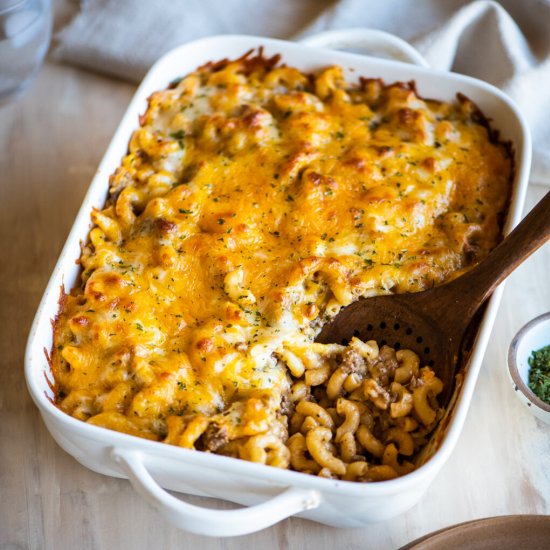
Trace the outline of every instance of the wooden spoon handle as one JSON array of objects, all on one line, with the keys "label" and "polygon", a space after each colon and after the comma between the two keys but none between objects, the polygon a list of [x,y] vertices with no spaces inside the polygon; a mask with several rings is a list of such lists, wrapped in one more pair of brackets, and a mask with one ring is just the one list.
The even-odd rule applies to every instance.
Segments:
[{"label": "wooden spoon handle", "polygon": [[466,309],[472,314],[505,278],[540,247],[550,239],[550,191],[529,213],[515,229],[476,267],[455,281],[458,288],[452,289],[459,293],[463,293],[469,302]]}]

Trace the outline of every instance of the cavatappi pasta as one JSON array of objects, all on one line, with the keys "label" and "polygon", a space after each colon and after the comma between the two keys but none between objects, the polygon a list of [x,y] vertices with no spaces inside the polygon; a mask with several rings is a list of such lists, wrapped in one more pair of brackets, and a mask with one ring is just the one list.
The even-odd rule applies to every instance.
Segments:
[{"label": "cavatappi pasta", "polygon": [[442,414],[436,400],[442,382],[412,354],[354,340],[346,347],[312,342],[324,322],[360,296],[419,291],[451,279],[483,258],[497,243],[510,192],[513,167],[509,147],[499,142],[478,109],[463,95],[451,104],[419,98],[413,85],[361,78],[355,85],[346,82],[340,67],[330,67],[310,75],[259,54],[207,65],[153,95],[118,169],[111,177],[106,207],[92,213],[93,226],[81,253],[81,279],[68,295],[62,297],[50,360],[55,382],[56,404],[69,415],[86,422],[152,440],[320,475],[360,481],[386,479],[411,471],[417,453]]}]

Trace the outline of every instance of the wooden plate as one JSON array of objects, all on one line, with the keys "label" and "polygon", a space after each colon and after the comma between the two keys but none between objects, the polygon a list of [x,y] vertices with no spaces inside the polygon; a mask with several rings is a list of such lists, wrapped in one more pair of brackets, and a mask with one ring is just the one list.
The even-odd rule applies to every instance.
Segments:
[{"label": "wooden plate", "polygon": [[510,548],[517,550],[550,550],[550,516],[536,515],[513,515],[481,519],[463,523],[446,528],[424,536],[401,548],[401,550],[462,550],[466,548],[470,550],[499,550]]}]

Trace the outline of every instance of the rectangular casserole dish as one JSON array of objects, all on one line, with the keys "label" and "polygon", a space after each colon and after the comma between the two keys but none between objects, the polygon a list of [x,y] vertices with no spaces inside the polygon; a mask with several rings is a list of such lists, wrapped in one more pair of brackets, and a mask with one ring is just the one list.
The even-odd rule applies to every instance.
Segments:
[{"label": "rectangular casserole dish", "polygon": [[[461,383],[457,385],[443,429],[437,438],[437,446],[431,458],[413,473],[394,480],[368,484],[325,479],[217,455],[193,451],[141,439],[81,422],[59,410],[52,402],[51,375],[45,351],[52,347],[51,321],[57,314],[60,288],[69,293],[79,275],[80,242],[88,237],[91,209],[103,207],[107,194],[109,178],[125,154],[139,115],[146,110],[148,96],[154,91],[165,88],[170,81],[192,71],[199,65],[226,57],[236,58],[253,48],[264,46],[266,56],[281,54],[283,62],[309,72],[335,63],[342,66],[349,82],[361,76],[380,77],[387,82],[415,80],[419,96],[451,101],[459,91],[475,102],[500,132],[501,139],[513,141],[515,169],[512,198],[503,233],[507,233],[519,222],[527,185],[530,162],[530,138],[524,121],[514,104],[498,90],[483,82],[457,74],[441,72],[405,63],[310,47],[290,42],[246,36],[220,36],[197,41],[172,50],[154,65],[137,91],[112,140],[93,180],[41,301],[28,339],[25,370],[28,387],[49,431],[61,447],[85,466],[102,474],[130,479],[135,488],[175,526],[197,533],[218,536],[242,535],[262,529],[292,515],[339,527],[362,527],[369,523],[387,519],[406,511],[419,500],[454,448],[464,421],[496,314],[502,291],[498,289],[488,303]],[[220,511],[192,506],[168,494],[162,488],[190,494],[220,498],[248,506],[240,510]]]}]

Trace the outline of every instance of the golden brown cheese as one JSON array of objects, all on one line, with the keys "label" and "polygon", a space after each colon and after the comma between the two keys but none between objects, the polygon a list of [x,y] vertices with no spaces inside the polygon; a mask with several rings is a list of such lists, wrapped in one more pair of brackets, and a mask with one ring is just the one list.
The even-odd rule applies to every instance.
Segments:
[{"label": "golden brown cheese", "polygon": [[378,79],[361,79],[358,84],[346,84],[339,66],[308,75],[260,55],[207,65],[150,97],[148,107],[130,141],[129,151],[110,180],[110,195],[104,209],[91,214],[94,225],[81,256],[82,280],[64,299],[55,326],[52,364],[59,407],[70,415],[93,424],[171,444],[214,451],[286,467],[287,403],[291,384],[307,370],[323,368],[323,355],[304,352],[325,320],[360,296],[420,291],[456,276],[485,256],[499,240],[500,222],[510,196],[512,162],[509,148],[498,142],[474,104],[461,95],[454,104],[420,99],[411,83],[386,85]]}]

